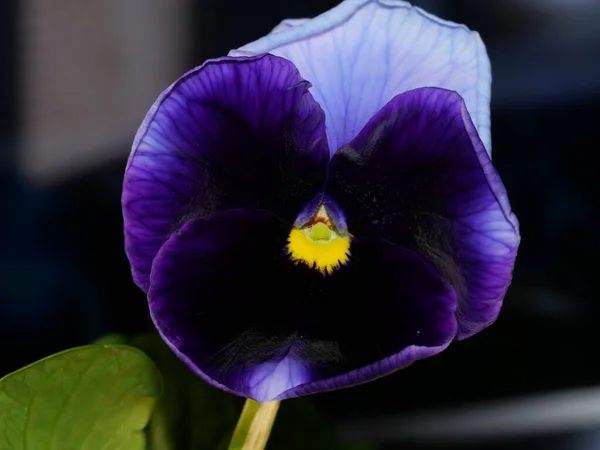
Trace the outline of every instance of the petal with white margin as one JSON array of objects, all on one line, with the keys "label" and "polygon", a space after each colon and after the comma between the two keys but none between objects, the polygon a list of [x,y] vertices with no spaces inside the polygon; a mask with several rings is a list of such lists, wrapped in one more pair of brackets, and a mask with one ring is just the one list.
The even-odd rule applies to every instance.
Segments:
[{"label": "petal with white margin", "polygon": [[301,18],[303,19],[285,19],[272,30],[271,33],[276,33],[301,25],[310,20],[311,19],[305,18]]}]

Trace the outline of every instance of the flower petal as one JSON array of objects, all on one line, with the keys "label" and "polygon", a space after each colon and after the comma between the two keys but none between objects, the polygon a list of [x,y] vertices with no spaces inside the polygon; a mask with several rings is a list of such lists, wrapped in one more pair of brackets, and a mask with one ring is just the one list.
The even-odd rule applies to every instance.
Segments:
[{"label": "flower petal", "polygon": [[349,230],[352,234],[378,236],[417,251],[429,259],[454,287],[459,297],[459,338],[468,337],[495,321],[512,277],[513,268],[520,239],[517,219],[511,211],[506,191],[479,138],[461,97],[454,92],[435,88],[423,88],[407,92],[396,97],[376,114],[353,142],[336,153],[330,167],[331,181],[328,192],[345,211]]},{"label": "flower petal", "polygon": [[176,354],[196,373],[211,384],[239,395],[262,401],[272,398],[288,387],[287,383],[300,384],[308,381],[310,374],[307,367],[289,353],[290,339],[296,328],[293,315],[288,319],[288,310],[295,307],[296,297],[286,297],[285,280],[287,275],[283,248],[290,227],[270,213],[261,210],[237,209],[217,213],[188,222],[163,245],[154,261],[148,298],[152,317],[159,332]]},{"label": "flower petal", "polygon": [[428,263],[417,254],[388,243],[366,241],[355,245],[352,263],[326,278],[315,270],[291,263],[282,250],[290,227],[271,214],[262,210],[236,209],[189,221],[163,245],[153,263],[149,301],[152,317],[159,332],[174,351],[194,372],[213,385],[231,392],[261,401],[285,398],[363,383],[404,367],[416,360],[443,350],[454,337],[456,330],[456,296],[451,288]]},{"label": "flower petal", "polygon": [[327,131],[331,152],[352,140],[372,116],[397,94],[420,87],[438,87],[456,91],[463,97],[486,149],[491,153],[490,117],[489,106],[491,91],[491,69],[485,47],[478,34],[461,25],[439,19],[404,1],[392,0],[346,0],[336,7],[312,20],[297,22],[284,22],[270,34],[235,51],[231,54],[268,52],[288,59],[296,65],[303,77],[313,83],[311,91],[327,115]]},{"label": "flower petal", "polygon": [[184,75],[163,93],[149,111],[136,136],[125,176],[122,201],[125,229],[125,243],[135,282],[144,290],[148,289],[151,264],[160,247],[174,230],[191,217],[200,216],[227,208],[248,206],[267,209],[292,222],[301,206],[318,192],[326,175],[329,153],[325,136],[323,112],[308,91],[309,84],[302,79],[293,64],[284,59],[270,55],[255,57],[212,60]]},{"label": "flower petal", "polygon": [[277,399],[282,399],[354,386],[368,382],[405,368],[418,360],[430,357],[446,349],[456,335],[457,323],[455,315],[457,304],[456,294],[450,285],[446,283],[432,265],[415,252],[385,241],[366,239],[354,241],[351,262],[321,285],[322,292],[316,311],[312,311],[302,330],[303,337],[309,341],[335,344],[340,359],[333,364],[314,364],[312,382],[294,387],[281,394]]},{"label": "flower petal", "polygon": [[[299,19],[285,19],[276,26],[272,30],[269,34],[278,33],[303,24],[311,20],[312,19],[306,18]],[[254,56],[258,54],[250,50],[234,49],[230,51],[228,56],[240,57],[249,56]]]},{"label": "flower petal", "polygon": [[275,27],[271,32],[272,33],[277,33],[303,24],[311,19],[306,18],[303,18],[299,19],[286,19],[284,20]]}]

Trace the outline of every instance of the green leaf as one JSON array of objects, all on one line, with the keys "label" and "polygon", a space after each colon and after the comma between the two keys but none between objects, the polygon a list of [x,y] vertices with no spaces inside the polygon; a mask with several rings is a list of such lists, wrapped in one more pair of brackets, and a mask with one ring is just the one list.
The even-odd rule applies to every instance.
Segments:
[{"label": "green leaf", "polygon": [[150,447],[157,450],[209,450],[226,449],[244,402],[239,398],[210,386],[193,373],[178,359],[157,334],[150,333],[134,337],[132,344],[147,353],[160,369],[164,380],[164,392],[157,405],[148,430]]},{"label": "green leaf", "polygon": [[162,389],[162,380],[157,368],[147,356],[137,349],[125,346],[90,345],[67,350],[41,360],[6,376],[0,380],[0,450],[143,450],[146,445],[144,431]]}]

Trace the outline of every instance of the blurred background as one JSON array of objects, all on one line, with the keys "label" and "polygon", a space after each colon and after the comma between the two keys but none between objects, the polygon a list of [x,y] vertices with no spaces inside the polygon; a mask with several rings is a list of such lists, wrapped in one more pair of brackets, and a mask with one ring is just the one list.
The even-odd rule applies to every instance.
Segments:
[{"label": "blurred background", "polygon": [[[494,159],[521,223],[523,239],[514,280],[498,322],[474,338],[454,344],[442,354],[382,380],[353,389],[313,397],[321,412],[336,422],[342,439],[376,441],[382,449],[449,450],[459,449],[600,450],[600,302],[593,283],[600,278],[600,246],[598,197],[600,188],[591,162],[600,137],[600,0],[416,0],[412,3],[444,18],[462,23],[479,32],[487,46],[493,69],[492,120]],[[315,16],[339,3],[334,0],[72,0],[3,0],[0,4],[0,219],[0,376],[54,352],[86,343],[110,331],[139,332],[150,328],[144,295],[133,285],[123,247],[120,195],[125,162],[136,130],[157,95],[185,70],[262,36],[284,18]]]}]

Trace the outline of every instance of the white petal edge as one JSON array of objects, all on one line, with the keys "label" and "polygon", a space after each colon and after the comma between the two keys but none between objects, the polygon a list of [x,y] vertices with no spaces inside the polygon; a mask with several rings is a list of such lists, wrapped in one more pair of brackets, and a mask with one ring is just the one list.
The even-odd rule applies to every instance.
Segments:
[{"label": "white petal edge", "polygon": [[[268,52],[291,60],[298,68],[302,76],[313,84],[311,92],[326,112],[330,147],[332,152],[352,139],[373,115],[393,97],[405,91],[419,87],[439,87],[456,91],[462,96],[487,152],[491,154],[490,105],[491,91],[491,69],[485,46],[479,35],[462,25],[440,19],[405,1],[393,0],[346,0],[337,6],[313,19],[286,19],[267,36],[230,52],[229,56],[243,56]],[[372,70],[383,66],[389,71],[384,76]]]},{"label": "white petal edge", "polygon": [[276,33],[287,30],[291,28],[299,26],[310,20],[312,20],[308,18],[303,18],[299,19],[286,19],[284,20],[274,28],[271,32],[271,34]]}]

